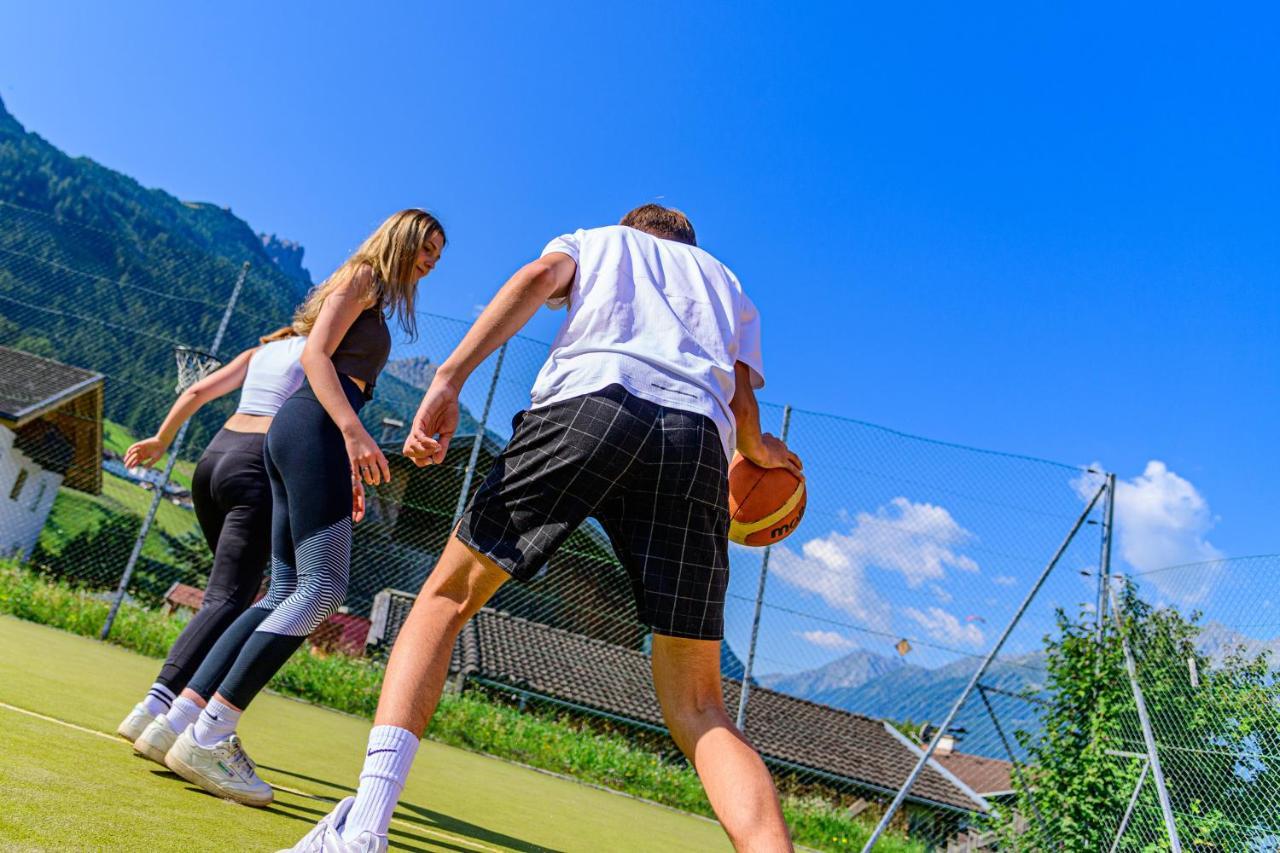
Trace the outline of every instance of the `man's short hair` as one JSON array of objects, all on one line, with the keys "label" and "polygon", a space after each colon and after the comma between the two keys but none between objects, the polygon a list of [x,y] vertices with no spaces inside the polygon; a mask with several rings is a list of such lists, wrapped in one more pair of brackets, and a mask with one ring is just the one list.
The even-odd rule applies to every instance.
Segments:
[{"label": "man's short hair", "polygon": [[648,203],[635,208],[623,217],[620,224],[640,230],[660,238],[669,239],[696,246],[697,244],[694,228],[685,214],[678,210],[664,207],[658,204]]}]

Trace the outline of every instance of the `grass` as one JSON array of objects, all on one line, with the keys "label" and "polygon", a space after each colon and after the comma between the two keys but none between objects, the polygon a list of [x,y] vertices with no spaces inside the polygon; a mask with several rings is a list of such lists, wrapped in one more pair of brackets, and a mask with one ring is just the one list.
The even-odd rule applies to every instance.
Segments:
[{"label": "grass", "polygon": [[[438,743],[493,755],[621,791],[695,814],[712,814],[695,773],[682,762],[672,762],[617,735],[604,734],[553,713],[521,711],[473,691],[461,696],[445,695],[427,736]],[[273,690],[362,717],[372,717],[383,675],[381,665],[361,659],[305,653],[294,655],[271,683]],[[83,635],[96,636],[108,605],[88,593],[46,580],[13,565],[0,565],[0,612]],[[860,850],[870,826],[819,800],[788,798],[783,805],[796,842],[826,850]],[[122,607],[110,642],[154,658],[164,656],[183,625],[183,620],[133,606]],[[887,853],[912,853],[925,847],[898,837],[889,837],[876,848]]]},{"label": "grass", "polygon": [[[40,534],[40,545],[47,551],[58,554],[71,538],[113,516],[126,515],[141,520],[148,510],[155,493],[104,471],[101,495],[91,495],[65,488],[59,490],[47,521]],[[158,506],[155,527],[160,531],[175,538],[199,530],[194,512],[165,500]],[[121,455],[136,439],[124,426],[111,421],[104,421],[103,447]],[[165,563],[171,558],[164,541],[160,536],[148,536],[142,555]],[[185,488],[190,489],[195,465],[188,461],[178,461],[170,479]],[[167,455],[156,466],[162,468],[167,459]]]},{"label": "grass", "polygon": [[[243,721],[241,733],[264,778],[277,786],[277,801],[268,809],[250,809],[207,796],[151,762],[133,757],[125,742],[108,735],[155,674],[156,662],[120,648],[15,619],[0,616],[0,785],[14,794],[0,811],[0,846],[5,850],[132,850],[183,851],[210,844],[229,850],[271,850],[292,844],[341,797],[348,795],[358,775],[368,726],[363,720],[269,694],[260,697]],[[391,828],[392,847],[402,850],[430,851],[647,850],[728,850],[719,827],[697,818],[438,743],[425,742]]]}]

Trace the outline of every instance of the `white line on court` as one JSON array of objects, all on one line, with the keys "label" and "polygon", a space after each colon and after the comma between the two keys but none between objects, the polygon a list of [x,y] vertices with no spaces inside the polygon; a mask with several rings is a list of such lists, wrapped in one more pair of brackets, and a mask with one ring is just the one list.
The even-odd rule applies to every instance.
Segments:
[{"label": "white line on court", "polygon": [[[393,817],[392,822],[416,832],[465,845],[473,849],[487,853],[503,853],[502,849],[489,846],[469,838],[446,831],[429,828],[416,823]],[[86,727],[4,702],[0,700],[0,709],[6,710],[65,727],[85,734],[94,736],[118,743],[122,743],[124,739],[118,736]],[[304,791],[273,783],[272,788],[298,796],[321,802],[332,803],[332,798],[321,797]]]}]

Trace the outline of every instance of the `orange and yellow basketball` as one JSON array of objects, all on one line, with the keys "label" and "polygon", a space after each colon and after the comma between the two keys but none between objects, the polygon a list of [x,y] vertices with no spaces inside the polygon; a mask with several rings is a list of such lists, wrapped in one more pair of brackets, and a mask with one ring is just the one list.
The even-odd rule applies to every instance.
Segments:
[{"label": "orange and yellow basketball", "polygon": [[803,516],[807,497],[805,483],[785,468],[762,468],[736,452],[729,468],[729,505],[731,517],[729,537],[733,542],[750,546],[765,546],[781,541],[795,530]]}]

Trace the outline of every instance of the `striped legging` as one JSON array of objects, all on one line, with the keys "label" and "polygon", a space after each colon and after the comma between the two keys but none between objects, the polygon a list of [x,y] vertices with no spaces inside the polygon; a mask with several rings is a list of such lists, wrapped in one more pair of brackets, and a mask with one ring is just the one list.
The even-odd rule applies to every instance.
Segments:
[{"label": "striped legging", "polygon": [[[265,460],[273,498],[271,582],[268,595],[240,616],[213,648],[188,686],[207,699],[216,692],[236,707],[244,709],[309,635],[344,602],[347,590],[352,540],[350,467],[341,432],[329,417],[306,382],[277,412],[266,438]],[[363,394],[349,378],[339,375],[351,406],[358,412],[364,402]]]}]

